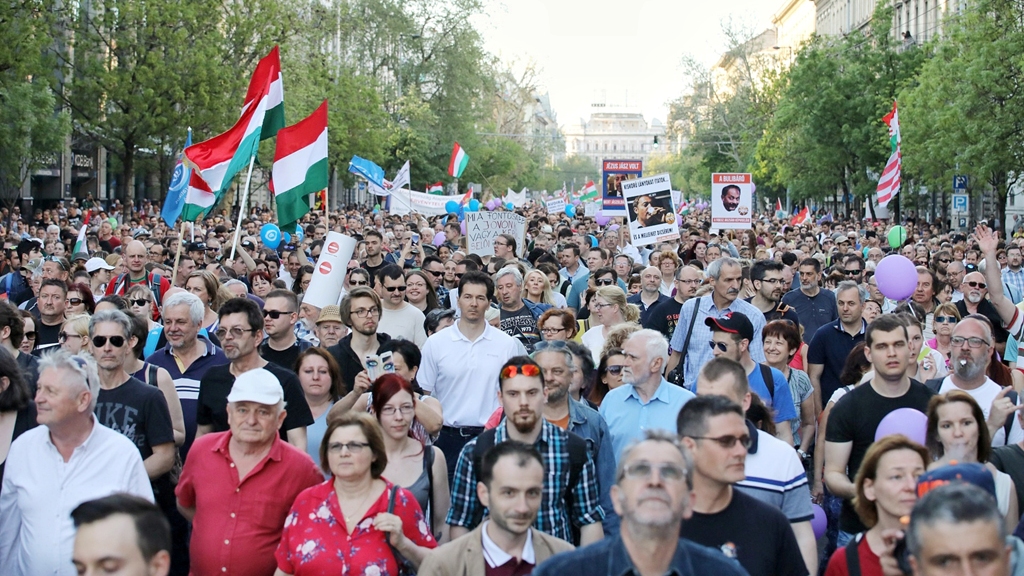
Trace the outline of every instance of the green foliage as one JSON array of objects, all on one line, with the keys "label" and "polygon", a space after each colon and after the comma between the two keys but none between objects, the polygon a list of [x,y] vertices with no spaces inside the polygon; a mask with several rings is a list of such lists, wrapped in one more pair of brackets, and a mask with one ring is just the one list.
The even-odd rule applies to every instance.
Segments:
[{"label": "green foliage", "polygon": [[645,165],[644,175],[647,176],[669,172],[673,189],[681,190],[684,198],[708,197],[709,195],[712,172],[704,162],[704,157],[697,147],[690,147],[677,154],[654,155],[648,159]]},{"label": "green foliage", "polygon": [[70,129],[68,114],[56,113],[56,99],[48,85],[27,82],[11,83],[0,87],[0,125],[4,126],[4,137],[0,139],[0,201],[11,204],[20,194],[20,188],[33,170],[43,167],[48,163],[47,159],[59,152]]}]

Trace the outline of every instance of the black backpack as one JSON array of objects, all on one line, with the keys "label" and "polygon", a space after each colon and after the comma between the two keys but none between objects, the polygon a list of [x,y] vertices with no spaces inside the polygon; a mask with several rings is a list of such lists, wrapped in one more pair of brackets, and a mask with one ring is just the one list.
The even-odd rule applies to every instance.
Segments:
[{"label": "black backpack", "polygon": [[[1005,441],[1008,445],[1010,434],[1014,420],[1016,417],[1016,412],[1013,412],[1007,416],[1003,426]],[[924,385],[933,393],[938,394],[945,377],[935,378],[926,381]],[[1005,397],[1010,399],[1014,405],[1018,405],[1018,395],[1016,391],[1010,390]]]}]

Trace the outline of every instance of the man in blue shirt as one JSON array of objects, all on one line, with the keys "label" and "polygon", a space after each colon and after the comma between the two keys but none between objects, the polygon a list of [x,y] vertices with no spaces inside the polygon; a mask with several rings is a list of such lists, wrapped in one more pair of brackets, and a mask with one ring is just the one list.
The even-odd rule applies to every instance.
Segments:
[{"label": "man in blue shirt", "polygon": [[623,455],[616,474],[617,482],[610,490],[616,510],[622,517],[622,528],[619,536],[606,538],[589,546],[553,556],[533,570],[533,576],[553,576],[567,574],[674,574],[681,576],[712,574],[719,576],[738,576],[747,574],[739,564],[718,551],[680,538],[679,533],[685,519],[690,517],[693,470],[693,459],[674,434],[652,430],[647,432],[642,441],[631,445]]},{"label": "man in blue shirt", "polygon": [[676,418],[682,406],[695,396],[690,392],[668,382],[661,376],[668,357],[668,343],[660,332],[648,329],[643,329],[631,335],[623,346],[624,365],[622,373],[623,385],[608,392],[600,406],[600,413],[607,423],[617,460],[630,442],[642,439],[645,430],[658,429],[675,432]]},{"label": "man in blue shirt", "polygon": [[830,399],[835,390],[842,386],[840,377],[848,355],[855,345],[864,340],[866,324],[862,318],[864,303],[869,296],[866,289],[852,281],[844,281],[837,286],[836,297],[838,304],[839,320],[823,326],[814,333],[808,348],[807,359],[807,372],[813,386],[816,399],[816,406],[820,407]]},{"label": "man in blue shirt", "polygon": [[821,270],[821,263],[813,258],[806,258],[800,262],[799,271],[800,288],[784,295],[782,299],[783,303],[795,308],[801,324],[804,329],[803,341],[809,344],[816,331],[822,326],[837,320],[838,314],[835,295],[830,291],[821,289],[819,285]]}]

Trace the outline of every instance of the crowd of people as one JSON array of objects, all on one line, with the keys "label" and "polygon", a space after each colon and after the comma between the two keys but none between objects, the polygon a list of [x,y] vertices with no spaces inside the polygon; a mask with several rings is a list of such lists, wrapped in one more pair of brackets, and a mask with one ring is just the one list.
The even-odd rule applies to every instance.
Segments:
[{"label": "crowd of people", "polygon": [[[492,255],[471,253],[458,216],[391,215],[357,208],[307,215],[289,244],[264,246],[258,229],[275,217],[268,207],[253,207],[236,231],[225,214],[179,229],[166,227],[153,204],[106,206],[87,198],[35,212],[0,211],[4,247],[0,288],[0,574],[303,575],[747,574],[751,576],[1024,574],[1024,426],[1024,366],[1016,360],[1024,351],[1024,238],[1004,238],[983,224],[968,235],[914,220],[905,222],[906,240],[890,246],[887,223],[826,221],[799,226],[765,216],[749,231],[714,230],[702,211],[680,217],[678,240],[632,246],[627,225],[549,214],[537,205],[516,209],[528,219],[525,245],[505,233],[494,238]],[[357,241],[335,304],[316,306],[306,295],[329,230]],[[886,298],[890,279],[875,274],[879,263],[893,253],[916,264],[917,290],[903,302]]]}]

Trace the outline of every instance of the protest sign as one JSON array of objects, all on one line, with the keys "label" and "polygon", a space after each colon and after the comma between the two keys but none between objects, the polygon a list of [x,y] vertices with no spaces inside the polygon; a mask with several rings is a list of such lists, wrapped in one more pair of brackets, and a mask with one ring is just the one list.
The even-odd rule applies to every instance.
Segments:
[{"label": "protest sign", "polygon": [[522,256],[525,245],[526,217],[515,213],[504,211],[494,211],[492,212],[466,212],[465,218],[469,252],[482,256],[494,256],[493,243],[495,238],[502,234],[509,234],[516,239],[517,256]]},{"label": "protest sign", "polygon": [[401,189],[392,191],[388,203],[388,212],[395,215],[405,215],[413,212],[423,215],[433,215],[442,216],[447,214],[446,206],[447,202],[452,201],[459,203],[464,195],[454,195],[444,196]]},{"label": "protest sign", "polygon": [[622,183],[628,180],[638,178],[642,175],[643,167],[643,162],[639,160],[604,160],[602,164],[603,176],[602,212],[607,215],[614,216],[624,215],[626,211],[625,202],[622,191]]},{"label": "protest sign", "polygon": [[678,239],[678,230],[674,204],[671,193],[670,174],[662,174],[651,177],[622,181],[622,194],[626,207],[632,246],[642,246],[652,244],[665,240]]},{"label": "protest sign", "polygon": [[596,216],[601,209],[602,205],[600,201],[595,201],[584,204],[584,215],[588,217],[592,217]]},{"label": "protest sign", "polygon": [[307,303],[320,308],[333,304],[338,304],[346,274],[348,262],[351,260],[356,247],[356,241],[351,237],[332,231],[327,234],[321,253],[314,266],[313,275],[303,298],[303,303]]},{"label": "protest sign", "polygon": [[565,212],[566,202],[564,198],[550,198],[546,200],[546,205],[548,214],[561,214]]},{"label": "protest sign", "polygon": [[722,229],[750,229],[752,225],[753,213],[752,206],[753,186],[751,174],[747,173],[714,173],[712,177],[711,208],[711,227]]}]

